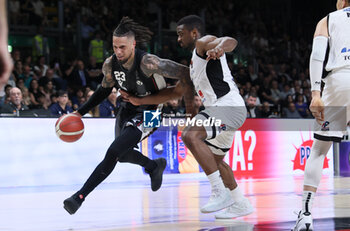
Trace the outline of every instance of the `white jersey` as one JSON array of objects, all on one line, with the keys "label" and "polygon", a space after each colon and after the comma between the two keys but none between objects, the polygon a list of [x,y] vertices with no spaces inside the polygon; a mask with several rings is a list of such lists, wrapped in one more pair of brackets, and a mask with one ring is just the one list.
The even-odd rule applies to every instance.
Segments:
[{"label": "white jersey", "polygon": [[234,81],[229,68],[227,62],[225,54],[218,60],[212,60],[207,61],[204,57],[200,57],[197,53],[195,48],[192,55],[190,67],[190,75],[196,91],[198,95],[202,100],[204,106],[244,106],[244,99],[240,96],[239,91]]},{"label": "white jersey", "polygon": [[333,12],[328,15],[328,20],[329,42],[329,54],[328,61],[326,66],[326,70],[329,71],[341,69],[350,69],[350,7],[349,7]]}]

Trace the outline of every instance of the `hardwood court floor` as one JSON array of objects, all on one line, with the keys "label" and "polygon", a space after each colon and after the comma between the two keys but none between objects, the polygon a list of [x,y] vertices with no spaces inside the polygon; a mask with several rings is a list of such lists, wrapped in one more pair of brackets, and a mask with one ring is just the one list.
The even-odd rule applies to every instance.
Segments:
[{"label": "hardwood court floor", "polygon": [[[156,192],[152,192],[148,181],[131,182],[101,185],[88,197],[78,212],[71,217],[62,207],[63,200],[74,192],[79,186],[69,186],[22,188],[0,188],[0,231],[25,230],[47,231],[62,230],[106,230],[110,231],[123,230],[163,230],[167,231],[176,230],[228,230],[232,231],[265,230],[290,230],[297,216],[292,211],[298,211],[301,206],[301,190],[303,181],[302,177],[290,177],[278,179],[265,179],[257,180],[243,179],[239,180],[240,187],[248,197],[256,209],[254,213],[245,217],[228,220],[215,220],[214,214],[201,214],[199,210],[200,206],[206,203],[209,197],[210,185],[203,174],[189,174],[180,176],[166,175],[161,189]],[[314,205],[313,211],[315,230],[350,230],[350,178],[343,178],[323,177]]]}]

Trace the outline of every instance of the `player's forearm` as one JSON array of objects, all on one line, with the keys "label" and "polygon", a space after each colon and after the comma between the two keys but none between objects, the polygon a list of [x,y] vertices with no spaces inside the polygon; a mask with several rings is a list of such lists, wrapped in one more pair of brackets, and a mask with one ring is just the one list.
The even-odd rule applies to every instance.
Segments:
[{"label": "player's forearm", "polygon": [[309,68],[310,72],[311,91],[320,91],[321,87],[321,81],[323,69],[323,64],[325,59],[327,47],[328,45],[328,38],[324,36],[316,36],[313,41],[312,54],[311,52]]},{"label": "player's forearm", "polygon": [[6,8],[7,10],[6,1],[4,0],[0,0],[0,43],[2,44],[6,44],[7,46],[8,28],[7,23],[7,19]]},{"label": "player's forearm", "polygon": [[165,103],[170,100],[173,99],[177,99],[182,97],[182,96],[181,92],[177,92],[174,86],[169,88],[167,88],[163,89],[157,93],[144,97],[139,98],[139,103],[142,105],[153,105]]},{"label": "player's forearm", "polygon": [[313,90],[312,93],[312,98],[320,98],[321,96],[321,95],[320,91],[317,90]]},{"label": "player's forearm", "polygon": [[97,89],[86,103],[85,103],[77,110],[82,116],[84,115],[93,108],[99,104],[106,98],[107,98],[112,91],[113,87],[109,88],[105,88],[101,86],[97,88]]},{"label": "player's forearm", "polygon": [[229,52],[233,51],[236,47],[238,43],[237,40],[231,37],[222,37],[220,42],[220,43],[216,46],[221,48],[225,51],[223,52]]}]

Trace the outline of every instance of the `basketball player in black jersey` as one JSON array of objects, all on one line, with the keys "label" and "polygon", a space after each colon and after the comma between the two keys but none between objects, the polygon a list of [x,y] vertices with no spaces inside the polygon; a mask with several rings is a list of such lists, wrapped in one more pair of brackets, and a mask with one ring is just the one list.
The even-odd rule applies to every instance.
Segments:
[{"label": "basketball player in black jersey", "polygon": [[[183,65],[146,53],[135,46],[148,42],[151,38],[152,32],[147,28],[138,24],[128,17],[123,17],[120,23],[113,33],[113,46],[114,54],[105,60],[102,70],[104,75],[101,86],[97,89],[87,102],[78,109],[76,113],[81,116],[100,103],[111,93],[113,87],[123,90],[139,97],[143,97],[147,95],[155,93],[166,86],[163,76],[169,78],[181,79],[184,86],[186,80],[190,82],[189,73],[189,68]],[[64,207],[70,214],[74,214],[79,208],[87,195],[107,177],[112,172],[118,161],[136,164],[143,166],[146,172],[150,174],[152,191],[156,191],[161,187],[162,181],[162,175],[166,165],[166,160],[162,158],[151,160],[133,148],[144,138],[153,131],[143,127],[142,115],[144,110],[156,109],[158,105],[151,105],[135,106],[128,102],[121,102],[121,106],[116,117],[116,138],[110,146],[103,160],[96,168],[80,190],[64,201]],[[187,102],[192,102],[193,98],[193,92],[188,89],[186,96]]]},{"label": "basketball player in black jersey", "polygon": [[[225,53],[234,49],[237,43],[233,38],[227,37],[218,38],[211,35],[204,36],[204,24],[200,17],[193,15],[189,15],[179,20],[177,28],[178,37],[178,41],[181,47],[190,49],[193,53],[191,61],[191,78],[194,83],[196,90],[203,100],[204,106],[207,108],[196,115],[195,119],[202,119],[197,116],[201,115],[223,119],[221,121],[232,128],[226,131],[215,129],[211,135],[206,133],[212,128],[194,127],[187,127],[182,135],[183,140],[207,175],[212,186],[212,196],[207,204],[201,208],[201,212],[213,212],[228,207],[214,216],[218,219],[228,219],[247,215],[253,212],[253,207],[249,201],[240,190],[234,177],[232,170],[228,164],[223,161],[225,155],[232,145],[234,132],[239,128],[246,118],[246,111],[242,97],[241,97],[228,68]],[[175,87],[163,89],[155,94],[146,97],[140,98],[121,91],[122,96],[135,105],[140,105],[150,103],[160,103],[165,102],[173,98],[180,98],[183,94],[183,89],[179,83]],[[229,193],[225,193],[225,187],[229,189]],[[218,198],[225,198],[219,202]],[[227,92],[223,94],[225,88]],[[224,115],[228,115],[226,119]]]}]

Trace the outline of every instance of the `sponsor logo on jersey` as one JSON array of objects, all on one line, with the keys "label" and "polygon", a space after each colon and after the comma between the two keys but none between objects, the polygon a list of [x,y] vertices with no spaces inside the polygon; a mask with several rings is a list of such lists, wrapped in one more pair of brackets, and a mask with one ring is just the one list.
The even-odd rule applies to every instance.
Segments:
[{"label": "sponsor logo on jersey", "polygon": [[327,121],[326,121],[322,124],[321,129],[323,131],[329,131],[329,127],[327,126],[331,123]]},{"label": "sponsor logo on jersey", "polygon": [[343,56],[345,61],[348,60],[350,60],[350,48],[344,47],[343,49],[342,47],[341,54],[346,54]]}]

